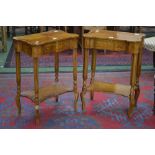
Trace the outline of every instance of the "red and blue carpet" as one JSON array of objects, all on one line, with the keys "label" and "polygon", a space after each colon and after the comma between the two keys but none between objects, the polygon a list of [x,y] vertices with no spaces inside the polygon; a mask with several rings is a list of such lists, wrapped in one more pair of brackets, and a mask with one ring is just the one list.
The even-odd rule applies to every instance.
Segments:
[{"label": "red and blue carpet", "polygon": [[[126,112],[129,105],[128,98],[111,94],[101,93],[95,93],[95,97],[93,101],[90,101],[88,93],[86,96],[86,106],[87,112],[82,114],[81,109],[81,102],[79,98],[78,105],[78,111],[76,114],[73,109],[73,94],[71,93],[65,94],[60,97],[58,103],[52,98],[45,101],[40,104],[41,121],[39,126],[35,126],[34,115],[34,104],[29,100],[25,98],[21,98],[22,114],[19,118],[17,115],[17,110],[15,102],[16,86],[15,74],[1,74],[0,77],[0,128],[14,128],[18,129],[29,128],[39,128],[46,129],[44,128],[65,129],[105,129],[109,128],[124,129],[132,129],[130,128],[142,129],[155,128],[155,116],[152,111],[154,101],[153,96],[153,72],[143,72],[140,79],[140,83],[141,91],[140,96],[138,100],[138,105],[134,112],[132,117],[129,119]],[[96,78],[102,81],[111,82],[120,82],[126,84],[128,83],[130,76],[129,72],[123,72],[119,73],[118,72],[114,73],[97,73]],[[33,74],[26,74],[22,76],[22,90],[29,89],[33,89]],[[53,74],[40,74],[40,86],[44,85],[48,85],[54,78]],[[71,73],[61,74],[60,75],[60,81],[62,78],[62,83],[68,83],[68,85],[72,85],[71,81],[72,79]],[[81,91],[82,74],[78,74],[78,79],[79,91]]]}]

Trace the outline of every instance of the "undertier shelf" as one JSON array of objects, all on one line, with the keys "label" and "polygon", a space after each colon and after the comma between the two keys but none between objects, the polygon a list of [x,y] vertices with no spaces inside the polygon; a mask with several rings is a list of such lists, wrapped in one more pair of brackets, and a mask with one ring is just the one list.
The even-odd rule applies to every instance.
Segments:
[{"label": "undertier shelf", "polygon": [[128,96],[130,95],[131,87],[130,85],[120,84],[109,83],[97,81],[94,81],[92,84],[87,87],[87,91],[91,91],[94,90],[92,91],[102,92],[106,92],[113,93],[124,96]]},{"label": "undertier shelf", "polygon": [[[49,86],[45,87],[41,87],[39,90],[39,102],[41,102],[51,97],[55,97],[59,95],[63,94],[67,92],[71,92],[73,91],[73,87],[72,89],[71,87],[56,83],[54,84],[53,84]],[[34,103],[35,95],[34,90],[26,90],[28,91],[23,91],[21,94],[22,97],[26,97],[33,101]]]}]

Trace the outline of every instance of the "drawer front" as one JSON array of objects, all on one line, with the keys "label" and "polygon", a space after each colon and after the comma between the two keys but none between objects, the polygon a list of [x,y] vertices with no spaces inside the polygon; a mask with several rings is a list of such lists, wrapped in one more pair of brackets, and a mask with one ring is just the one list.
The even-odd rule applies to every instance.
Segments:
[{"label": "drawer front", "polygon": [[89,48],[102,50],[106,49],[104,50],[120,51],[127,51],[128,49],[128,43],[125,41],[120,41],[109,39],[85,39],[84,42],[84,48]]},{"label": "drawer front", "polygon": [[45,55],[50,53],[56,51],[56,44],[55,43],[51,43],[49,44],[43,45],[42,48],[42,55]]},{"label": "drawer front", "polygon": [[30,45],[23,43],[22,46],[22,52],[23,52],[29,55],[30,56],[32,56],[32,49]]},{"label": "drawer front", "polygon": [[61,51],[73,49],[77,48],[78,44],[77,39],[70,39],[66,40],[63,40],[58,42],[56,46],[57,53],[58,52],[62,52]]},{"label": "drawer front", "polygon": [[77,48],[78,44],[77,46],[77,39],[72,40],[74,39],[67,39],[69,40],[64,40],[55,42],[53,43],[47,44],[42,46],[43,51],[43,55],[46,54],[48,54],[52,52],[60,52],[66,50]]}]

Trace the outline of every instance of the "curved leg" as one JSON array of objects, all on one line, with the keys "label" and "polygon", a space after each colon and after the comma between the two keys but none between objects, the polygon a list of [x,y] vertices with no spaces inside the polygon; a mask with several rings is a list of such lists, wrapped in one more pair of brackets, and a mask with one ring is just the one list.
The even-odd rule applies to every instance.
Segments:
[{"label": "curved leg", "polygon": [[40,120],[39,105],[39,88],[38,73],[38,58],[34,58],[33,60],[34,66],[34,87],[35,97],[34,101],[35,105],[35,114],[36,122],[37,124]]},{"label": "curved leg", "polygon": [[140,92],[139,84],[138,84],[136,89],[135,92],[135,106],[137,106],[138,96],[139,98]]},{"label": "curved leg", "polygon": [[135,103],[137,107],[138,96],[139,98],[140,92],[139,81],[140,73],[141,75],[141,70],[142,56],[143,45],[143,41],[142,39],[141,45],[139,49],[138,57],[137,60],[138,58],[137,62],[137,66],[136,79],[136,85],[135,96],[135,101],[136,99]]},{"label": "curved leg", "polygon": [[20,53],[19,52],[15,52],[16,56],[16,78],[17,88],[16,103],[18,110],[18,115],[22,114],[21,113],[21,106],[20,101],[21,87],[21,73],[20,64],[21,66],[20,57]]},{"label": "curved leg", "polygon": [[74,111],[77,111],[78,106],[77,102],[78,104],[78,99],[79,95],[77,85],[77,49],[74,49],[73,52],[73,84],[74,98]]},{"label": "curved leg", "polygon": [[136,95],[135,91],[136,93],[135,89],[136,91],[136,86],[137,72],[137,59],[138,61],[137,57],[138,58],[137,54],[133,54],[132,57],[132,63],[131,74],[130,81],[131,89],[129,98],[130,104],[128,111],[128,116],[131,117],[133,111],[135,106],[136,106]]},{"label": "curved leg", "polygon": [[87,49],[85,49],[83,55],[84,55],[83,58],[83,63],[84,61],[83,68],[83,85],[81,95],[80,93],[82,104],[82,110],[85,111],[85,106],[86,108],[84,96],[86,94],[87,88],[86,89],[87,81],[88,67],[88,62],[89,50]]},{"label": "curved leg", "polygon": [[138,53],[138,57],[137,60],[138,58],[137,62],[137,66],[136,79],[136,83],[135,96],[135,106],[137,106],[138,96],[139,98],[140,92],[139,83],[139,79],[141,71],[141,66],[142,56],[142,52],[140,51],[139,55]]},{"label": "curved leg", "polygon": [[131,88],[131,93],[129,97],[130,105],[128,111],[128,117],[130,118],[132,115],[132,113],[136,105],[135,92],[134,88]]},{"label": "curved leg", "polygon": [[[56,82],[60,81],[58,80],[59,66],[59,53],[57,51],[55,54],[55,82]],[[58,102],[58,96],[56,96],[56,102]]]},{"label": "curved leg", "polygon": [[[96,51],[94,48],[92,52],[92,57],[91,70],[91,79],[90,84],[93,84],[95,75],[96,67]],[[94,91],[90,91],[90,97],[92,101],[94,97]]]}]

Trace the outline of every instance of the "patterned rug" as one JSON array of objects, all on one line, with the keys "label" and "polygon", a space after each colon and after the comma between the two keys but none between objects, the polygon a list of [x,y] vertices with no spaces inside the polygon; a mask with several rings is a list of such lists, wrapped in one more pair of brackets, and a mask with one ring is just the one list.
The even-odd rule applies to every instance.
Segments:
[{"label": "patterned rug", "polygon": [[[124,52],[122,52],[118,54],[118,52],[106,51],[106,53],[103,52],[105,51],[98,51],[97,61],[97,65],[100,66],[117,66],[130,65],[131,63],[131,55]],[[60,65],[61,66],[65,67],[66,66],[72,66],[72,56],[71,51],[67,51],[69,52],[62,52],[59,59]],[[42,67],[47,67],[54,66],[54,57],[52,54],[49,56],[45,56],[40,58],[39,61],[39,66]],[[145,50],[144,49],[142,63],[144,65],[152,65],[153,63],[153,53],[149,51]],[[33,67],[33,63],[32,58],[22,53],[21,56],[21,67],[27,67],[25,68],[32,67]],[[7,58],[6,60],[5,67],[15,67],[15,57],[13,48],[11,48]],[[78,59],[78,66],[82,66],[83,64],[83,58],[81,53],[79,50]],[[89,65],[91,60],[91,55],[89,58]]]},{"label": "patterned rug", "polygon": [[[39,126],[35,126],[34,115],[34,104],[29,100],[25,98],[21,98],[22,112],[21,117],[17,116],[17,110],[14,99],[16,92],[16,85],[15,74],[1,74],[0,77],[0,128],[15,128],[19,129],[28,128],[39,128],[43,129],[47,128],[52,129],[105,129],[114,128],[125,129],[138,128],[142,129],[155,128],[155,115],[153,115],[152,109],[154,101],[153,96],[153,72],[143,72],[140,79],[140,83],[141,91],[140,96],[138,101],[138,105],[133,114],[132,118],[129,119],[126,112],[129,105],[128,98],[111,94],[103,93],[95,93],[95,97],[93,101],[90,101],[88,93],[86,96],[86,106],[87,112],[83,113],[81,111],[81,103],[79,98],[78,105],[78,111],[76,114],[73,109],[73,93],[64,94],[59,97],[59,101],[57,104],[53,98],[49,99],[45,101],[40,104],[41,121]],[[115,72],[111,73],[96,73],[96,79],[103,81],[110,82],[115,82],[127,84],[130,76],[129,72]],[[33,89],[33,74],[26,74],[22,76],[22,90],[29,89]],[[40,86],[47,85],[53,81],[54,75],[52,74],[40,74]],[[60,76],[60,80],[64,83],[71,85],[72,75],[71,73],[61,73]],[[81,90],[82,74],[78,74],[78,86],[80,92]]]}]

